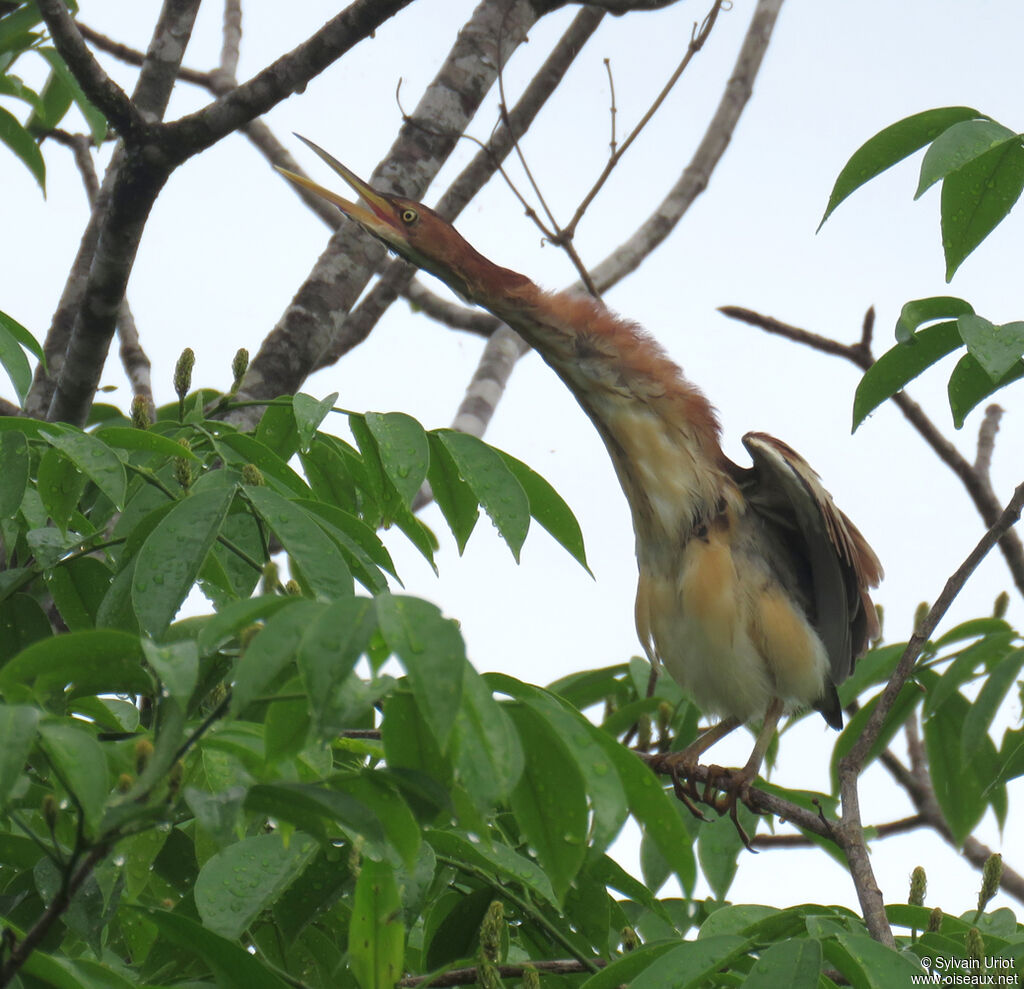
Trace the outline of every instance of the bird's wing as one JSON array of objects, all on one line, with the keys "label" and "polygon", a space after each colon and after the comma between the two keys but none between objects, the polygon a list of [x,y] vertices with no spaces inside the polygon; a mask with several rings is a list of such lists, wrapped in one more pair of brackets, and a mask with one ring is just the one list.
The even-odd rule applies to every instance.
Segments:
[{"label": "bird's wing", "polygon": [[754,432],[742,437],[755,466],[739,480],[750,505],[769,522],[788,530],[799,544],[810,571],[810,587],[806,589],[814,607],[813,622],[828,652],[833,682],[839,684],[851,673],[854,661],[879,633],[877,617],[867,589],[877,585],[883,574],[881,564],[860,532],[836,505],[810,465],[788,445],[767,434]]}]

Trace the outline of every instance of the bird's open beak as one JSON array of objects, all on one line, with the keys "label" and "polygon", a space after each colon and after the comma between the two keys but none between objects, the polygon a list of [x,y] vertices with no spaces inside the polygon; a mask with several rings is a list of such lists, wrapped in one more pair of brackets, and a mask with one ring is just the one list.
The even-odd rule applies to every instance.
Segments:
[{"label": "bird's open beak", "polygon": [[336,205],[343,213],[372,232],[394,229],[396,225],[393,216],[393,211],[386,199],[322,148],[300,135],[295,134],[312,150],[352,187],[369,209],[348,200],[310,180],[286,169],[275,166],[277,170],[293,183]]}]

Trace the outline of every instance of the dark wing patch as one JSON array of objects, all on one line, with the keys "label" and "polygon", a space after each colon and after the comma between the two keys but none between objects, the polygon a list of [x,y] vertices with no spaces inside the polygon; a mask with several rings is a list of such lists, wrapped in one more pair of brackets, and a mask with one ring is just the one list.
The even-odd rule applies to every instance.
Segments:
[{"label": "dark wing patch", "polygon": [[[742,439],[755,464],[752,470],[742,472],[740,484],[751,507],[769,524],[782,529],[780,536],[799,539],[810,571],[810,586],[804,589],[814,606],[814,624],[829,655],[832,683],[839,684],[848,677],[857,658],[864,652],[870,639],[878,636],[877,616],[867,590],[882,579],[882,566],[860,532],[836,506],[813,469],[791,447],[765,433],[747,433]],[[838,707],[833,688],[822,700],[827,707]],[[832,724],[829,713],[817,705]]]}]

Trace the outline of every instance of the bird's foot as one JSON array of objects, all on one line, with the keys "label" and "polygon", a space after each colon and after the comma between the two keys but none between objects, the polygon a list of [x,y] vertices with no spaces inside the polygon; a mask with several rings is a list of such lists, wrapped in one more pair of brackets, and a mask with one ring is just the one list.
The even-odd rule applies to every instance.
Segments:
[{"label": "bird's foot", "polygon": [[750,851],[756,853],[752,846],[750,837],[737,816],[740,802],[748,806],[751,785],[756,777],[756,770],[753,774],[746,769],[741,770],[727,769],[717,766],[709,766],[708,771],[708,782],[706,788],[705,797],[709,797],[709,791],[713,788],[721,792],[721,797],[704,800],[715,808],[721,816],[728,813],[744,846]]},{"label": "bird's foot", "polygon": [[688,758],[679,758],[686,753],[677,753],[665,757],[665,764],[669,771],[673,784],[673,788],[676,796],[696,818],[705,822],[709,820],[696,804],[703,799],[698,793],[693,777],[696,763]]}]

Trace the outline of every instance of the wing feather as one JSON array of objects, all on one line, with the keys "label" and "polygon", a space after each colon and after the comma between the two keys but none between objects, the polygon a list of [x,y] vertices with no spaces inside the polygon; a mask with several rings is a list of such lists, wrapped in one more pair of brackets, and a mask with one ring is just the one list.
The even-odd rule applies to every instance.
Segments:
[{"label": "wing feather", "polygon": [[860,531],[836,505],[814,470],[788,445],[766,433],[747,433],[742,440],[755,465],[750,471],[741,471],[740,483],[749,504],[769,522],[788,530],[797,537],[807,561],[811,586],[804,589],[814,606],[813,622],[829,655],[833,684],[841,683],[850,673],[857,658],[866,650],[869,641],[879,635],[877,616],[868,589],[877,585],[883,576],[882,566]]}]

